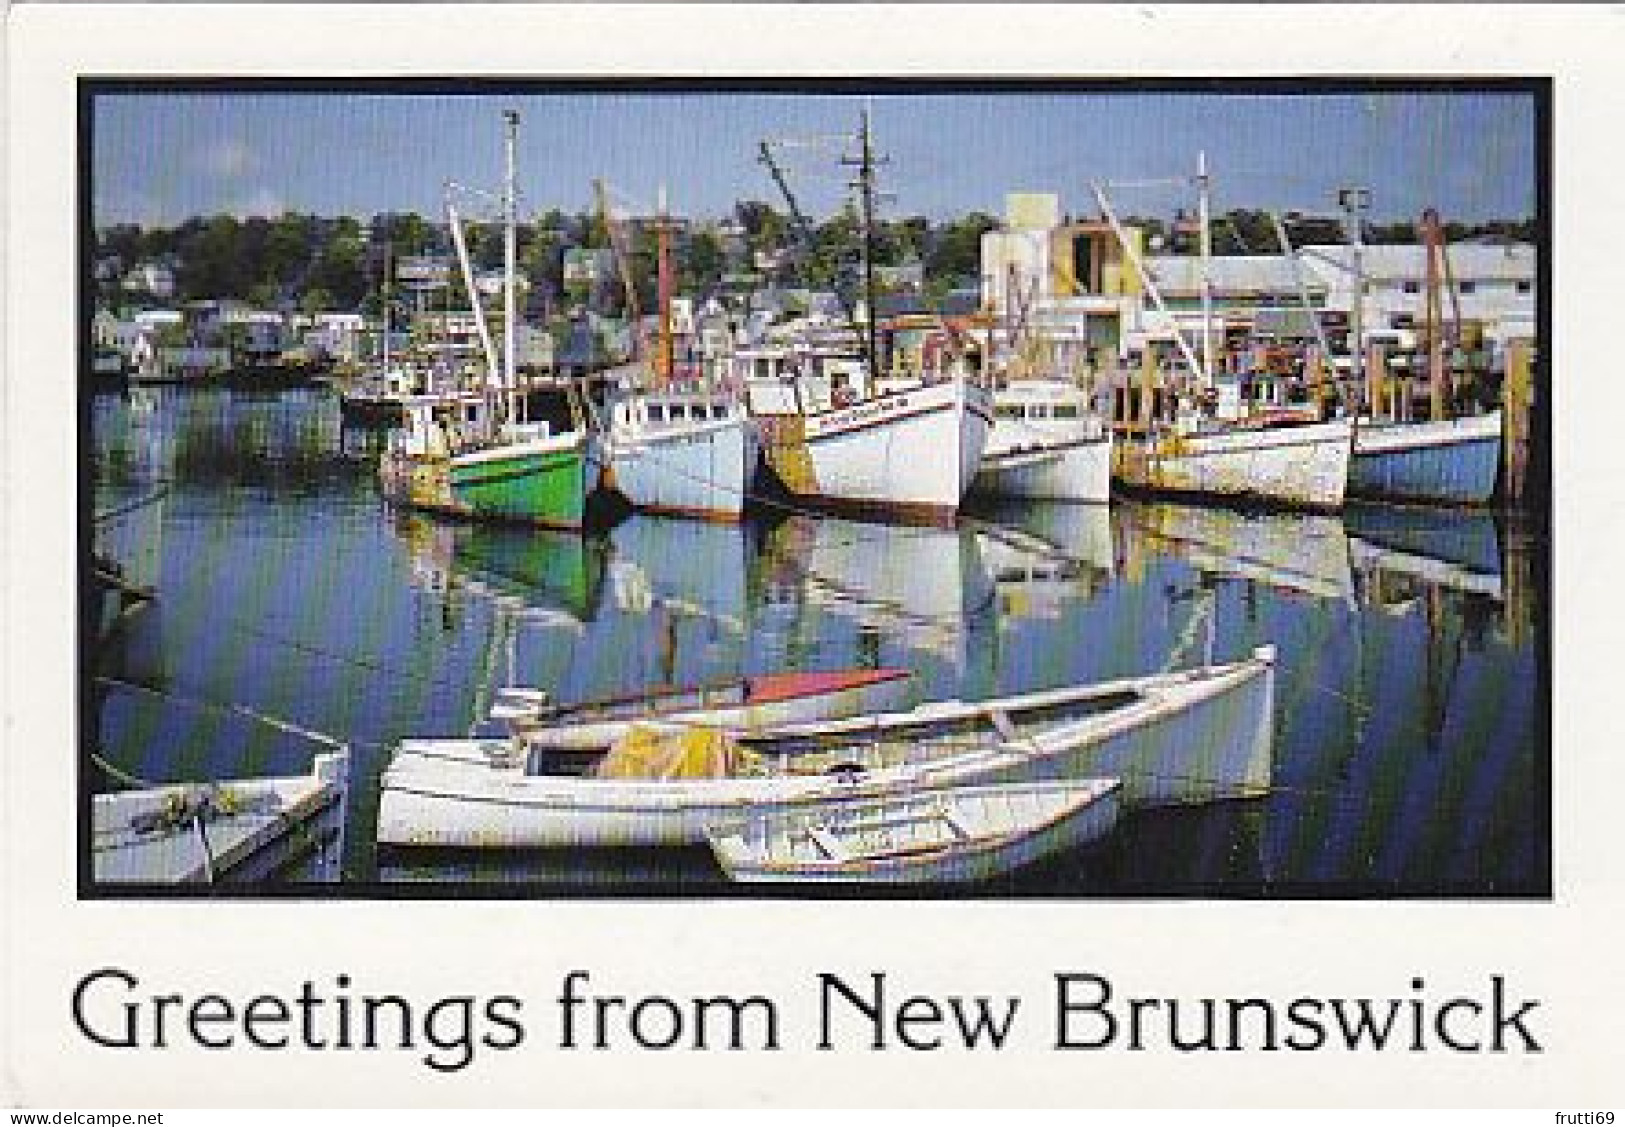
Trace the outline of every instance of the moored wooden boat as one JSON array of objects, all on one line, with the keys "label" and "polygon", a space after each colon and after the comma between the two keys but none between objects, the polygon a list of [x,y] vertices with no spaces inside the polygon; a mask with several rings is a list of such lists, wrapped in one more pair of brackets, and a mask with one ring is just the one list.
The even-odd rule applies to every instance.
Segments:
[{"label": "moored wooden boat", "polygon": [[812,723],[893,710],[901,706],[912,676],[906,669],[884,668],[766,674],[711,686],[659,689],[617,700],[555,705],[544,692],[523,688],[500,689],[490,718],[504,723],[531,748],[566,753],[602,754],[636,725],[660,722],[675,726],[704,726],[759,731],[791,723]]},{"label": "moored wooden boat", "polygon": [[1072,381],[1055,378],[1015,379],[993,393],[995,422],[971,488],[992,496],[1106,503],[1110,497],[1112,434],[1093,407],[1090,397]]},{"label": "moored wooden boat", "polygon": [[669,390],[633,392],[613,407],[606,437],[607,459],[613,485],[633,507],[643,511],[729,522],[740,521],[755,472],[758,455],[755,428],[736,398],[721,394]]},{"label": "moored wooden boat", "polygon": [[761,429],[763,455],[769,467],[792,496],[811,505],[857,515],[878,515],[933,522],[951,521],[978,470],[992,424],[991,393],[978,385],[955,379],[876,392],[841,406],[785,412],[766,404],[755,388],[752,409]]},{"label": "moored wooden boat", "polygon": [[1348,489],[1351,495],[1439,504],[1478,506],[1489,504],[1496,486],[1502,443],[1502,415],[1498,410],[1482,415],[1413,423],[1360,424],[1355,434]]},{"label": "moored wooden boat", "polygon": [[958,788],[830,805],[810,815],[748,815],[707,828],[707,839],[720,866],[731,879],[742,882],[968,883],[987,880],[1051,855],[1094,841],[1111,831],[1119,816],[1121,783],[1113,778]]},{"label": "moored wooden boat", "polygon": [[262,880],[317,850],[330,846],[340,832],[338,811],[349,764],[346,751],[318,754],[309,775],[205,784],[182,784],[94,795],[92,809],[91,853],[93,881],[99,884],[175,884]]},{"label": "moored wooden boat", "polygon": [[1125,486],[1153,493],[1194,496],[1330,511],[1342,508],[1348,481],[1353,429],[1349,419],[1339,419],[1321,423],[1295,423],[1279,427],[1219,426],[1187,433],[1167,433],[1148,440],[1118,443],[1116,473]]},{"label": "moored wooden boat", "polygon": [[522,743],[503,740],[409,740],[400,744],[382,778],[377,833],[381,844],[477,847],[691,845],[703,843],[706,826],[743,813],[792,814],[859,799],[894,798],[913,791],[967,785],[1108,777],[1123,779],[1125,808],[1257,796],[1268,790],[1272,770],[1275,651],[1264,646],[1241,662],[979,702],[943,701],[896,713],[734,735],[714,729],[678,729],[669,736],[677,745],[654,778],[556,776],[534,773]]}]

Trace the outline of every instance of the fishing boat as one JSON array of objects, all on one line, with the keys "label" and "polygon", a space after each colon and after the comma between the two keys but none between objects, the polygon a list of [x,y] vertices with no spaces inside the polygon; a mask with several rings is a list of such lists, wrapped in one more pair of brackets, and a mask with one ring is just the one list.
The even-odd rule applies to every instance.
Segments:
[{"label": "fishing boat", "polygon": [[348,764],[347,751],[318,754],[308,775],[201,784],[182,784],[97,794],[92,802],[91,853],[93,880],[99,884],[133,883],[159,885],[263,880],[332,845],[340,832],[342,798]]},{"label": "fishing boat", "polygon": [[1502,418],[1500,410],[1485,414],[1420,422],[1361,424],[1355,433],[1349,483],[1350,495],[1416,502],[1481,506],[1489,503],[1495,491],[1501,456]]},{"label": "fishing boat", "polygon": [[[993,425],[992,392],[967,378],[890,380],[882,378],[876,337],[874,261],[875,163],[866,113],[860,135],[859,178],[865,308],[858,357],[799,347],[780,357],[744,354],[736,359],[748,366],[747,405],[760,430],[764,462],[791,497],[809,507],[928,523],[951,523],[977,472]],[[848,325],[859,323],[855,300],[843,294]],[[786,197],[807,242],[807,225],[788,190]],[[783,188],[784,182],[765,144],[762,153]]]},{"label": "fishing boat", "polygon": [[903,712],[736,733],[717,728],[637,728],[588,775],[547,775],[531,769],[546,757],[513,740],[407,740],[398,746],[382,778],[377,833],[380,844],[467,847],[592,847],[703,844],[707,827],[739,814],[792,815],[859,800],[892,799],[917,791],[960,786],[1105,777],[1122,779],[1124,808],[1258,796],[1268,791],[1272,772],[1275,651],[1265,646],[1243,661],[983,701],[941,701]]},{"label": "fishing boat", "polygon": [[1322,511],[1340,510],[1347,486],[1354,427],[1347,418],[1312,424],[1298,423],[1277,427],[1226,425],[1164,433],[1142,442],[1122,443],[1116,469],[1125,486],[1157,494],[1214,498],[1234,502],[1272,504]]},{"label": "fishing boat", "polygon": [[[521,522],[549,528],[576,529],[584,524],[588,496],[599,486],[602,451],[587,421],[587,406],[569,381],[564,384],[570,416],[566,419],[526,419],[516,375],[517,324],[515,147],[518,118],[511,110],[505,114],[507,178],[503,201],[505,220],[504,350],[500,377],[494,349],[479,300],[472,302],[476,323],[486,353],[489,376],[478,403],[414,403],[407,409],[404,430],[393,435],[380,463],[380,480],[386,497],[403,505],[465,517]],[[448,198],[448,216],[468,293],[477,293],[457,211]]]},{"label": "fishing boat", "polygon": [[490,719],[503,723],[530,748],[560,753],[602,754],[636,727],[654,722],[680,727],[714,727],[750,730],[768,729],[791,723],[810,723],[895,710],[903,703],[912,675],[905,669],[881,668],[767,674],[709,686],[647,690],[623,698],[576,704],[555,704],[544,691],[520,687],[498,689]]},{"label": "fishing boat", "polygon": [[[1202,313],[1200,356],[1189,344],[1134,244],[1126,234],[1102,185],[1093,186],[1096,199],[1148,294],[1168,326],[1185,368],[1183,379],[1156,380],[1156,353],[1149,340],[1145,346],[1144,381],[1138,392],[1143,422],[1136,437],[1118,444],[1114,472],[1126,487],[1147,492],[1330,511],[1341,510],[1347,488],[1354,427],[1348,417],[1320,420],[1318,409],[1277,404],[1258,412],[1240,394],[1241,379],[1233,372],[1226,380],[1215,363],[1210,269],[1209,178],[1204,154],[1196,174],[1201,255],[1200,278]],[[1153,406],[1159,397],[1177,405],[1171,424],[1155,418]]]},{"label": "fishing boat", "polygon": [[[634,359],[622,371],[623,389],[609,412],[605,441],[610,483],[636,510],[725,522],[739,521],[757,469],[758,451],[755,428],[737,396],[717,386],[679,386],[675,373],[671,326],[673,274],[670,262],[670,222],[662,189],[656,229],[660,337],[650,358],[640,333],[634,333]],[[624,284],[629,318],[637,326],[637,293],[627,259],[626,238],[620,222],[612,216],[606,188],[600,180],[596,191]]]},{"label": "fishing boat", "polygon": [[992,393],[995,422],[971,488],[993,496],[1103,503],[1110,501],[1112,436],[1087,393],[1070,380],[1049,377],[1013,379]]},{"label": "fishing boat", "polygon": [[605,445],[611,483],[634,508],[648,512],[736,523],[742,516],[759,455],[754,428],[741,403],[731,395],[699,389],[691,390],[634,390],[611,407]]},{"label": "fishing boat", "polygon": [[731,879],[741,882],[973,883],[1001,876],[1036,861],[1101,838],[1114,827],[1119,814],[1121,783],[1113,779],[1089,779],[1080,781],[969,787],[839,804],[805,815],[748,815],[708,827],[706,837],[719,864]]}]

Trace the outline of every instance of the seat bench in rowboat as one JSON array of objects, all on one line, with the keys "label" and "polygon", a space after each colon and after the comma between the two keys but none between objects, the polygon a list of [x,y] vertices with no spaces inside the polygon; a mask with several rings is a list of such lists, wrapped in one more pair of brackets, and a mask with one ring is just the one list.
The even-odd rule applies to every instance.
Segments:
[{"label": "seat bench in rowboat", "polygon": [[747,882],[967,883],[986,880],[1103,837],[1117,824],[1121,783],[1114,779],[1089,779],[1072,782],[1022,783],[957,788],[830,804],[811,814],[746,815],[710,826],[706,836],[720,865],[732,880]]},{"label": "seat bench in rowboat", "polygon": [[522,740],[406,740],[397,747],[382,778],[377,831],[381,845],[541,847],[703,845],[708,827],[742,814],[800,814],[855,800],[889,799],[954,787],[1121,778],[1124,809],[1259,796],[1271,785],[1275,651],[1266,645],[1242,661],[979,701],[941,700],[903,711],[750,731],[678,725],[633,726],[619,751],[597,763],[560,765],[547,749],[528,748]]}]

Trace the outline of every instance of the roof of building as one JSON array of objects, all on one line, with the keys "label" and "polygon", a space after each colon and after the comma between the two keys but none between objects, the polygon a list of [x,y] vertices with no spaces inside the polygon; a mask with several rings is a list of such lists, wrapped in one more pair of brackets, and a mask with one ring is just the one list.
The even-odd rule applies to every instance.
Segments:
[{"label": "roof of building", "polygon": [[[1209,277],[1214,291],[1232,293],[1296,293],[1300,283],[1310,288],[1324,288],[1324,284],[1310,270],[1297,268],[1291,258],[1281,255],[1242,255],[1238,256],[1215,256],[1210,259]],[[1202,265],[1199,256],[1148,256],[1145,262],[1148,273],[1163,291],[1174,293],[1196,293],[1201,289]]]},{"label": "roof of building", "polygon": [[[1457,280],[1528,280],[1534,278],[1537,263],[1535,248],[1528,243],[1455,243],[1447,246],[1447,256],[1451,272]],[[1368,279],[1375,281],[1387,279],[1422,279],[1426,273],[1426,248],[1418,244],[1366,245],[1361,250],[1362,269]],[[1328,270],[1352,273],[1353,248],[1345,244],[1307,246],[1299,249],[1306,265],[1323,273]]]}]

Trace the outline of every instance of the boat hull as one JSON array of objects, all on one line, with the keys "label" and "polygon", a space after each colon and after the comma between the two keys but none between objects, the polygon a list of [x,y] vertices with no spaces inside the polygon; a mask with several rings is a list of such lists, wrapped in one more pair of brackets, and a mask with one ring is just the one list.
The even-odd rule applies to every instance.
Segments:
[{"label": "boat hull", "polygon": [[936,521],[951,520],[968,490],[984,452],[992,424],[991,396],[985,389],[959,381],[949,381],[880,394],[847,407],[801,415],[761,416],[763,450],[769,466],[790,495],[818,506],[862,515],[868,513]]},{"label": "boat hull", "polygon": [[[94,883],[169,885],[266,880],[315,851],[327,851],[329,862],[336,862],[337,851],[327,849],[341,834],[343,789],[349,758],[341,752],[319,755],[309,776],[252,780],[216,788],[182,785],[95,795],[92,810],[92,871]],[[168,817],[206,793],[218,810],[201,824]]]},{"label": "boat hull", "polygon": [[1109,502],[1112,462],[1110,437],[1108,433],[1094,437],[1034,444],[1030,446],[986,453],[973,483],[973,490],[990,496],[1097,503]]},{"label": "boat hull", "polygon": [[615,487],[634,508],[648,512],[729,522],[741,520],[758,453],[753,427],[743,416],[691,428],[629,436],[611,435],[609,459]]},{"label": "boat hull", "polygon": [[1148,442],[1124,442],[1117,445],[1117,475],[1126,486],[1151,492],[1333,511],[1342,508],[1349,477],[1353,427],[1347,420],[1263,429],[1240,428],[1196,435],[1171,435]]},{"label": "boat hull", "polygon": [[[868,770],[860,766],[817,773],[777,773],[677,780],[617,780],[527,775],[524,762],[502,741],[407,741],[383,776],[377,831],[380,844],[462,847],[599,847],[703,844],[707,826],[746,814],[799,815],[841,802],[892,798],[920,789],[1110,777],[1123,780],[1123,808],[1205,802],[1263,794],[1271,783],[1275,653],[1266,647],[1247,662],[1102,686],[1101,692],[1137,691],[1133,702],[1024,739],[979,741],[967,750]],[[865,717],[849,722],[859,729],[885,719]]]},{"label": "boat hull", "polygon": [[561,529],[581,528],[592,478],[589,444],[584,434],[573,433],[521,443],[510,444],[455,457],[388,454],[381,465],[381,479],[386,497],[403,505],[462,517],[505,521]]},{"label": "boat hull", "polygon": [[1487,505],[1493,497],[1500,464],[1502,429],[1500,412],[1454,420],[1362,427],[1356,430],[1348,491],[1355,496],[1456,505]]},{"label": "boat hull", "polygon": [[[1120,811],[1120,784],[1115,780],[1089,780],[1085,782],[974,787],[913,795],[902,803],[879,801],[835,805],[808,819],[749,818],[711,828],[706,835],[719,864],[732,880],[749,883],[816,883],[950,884],[983,882],[1100,839],[1115,827]],[[985,829],[979,817],[991,809],[995,813],[1015,816]],[[849,842],[856,848],[842,856]]]}]

